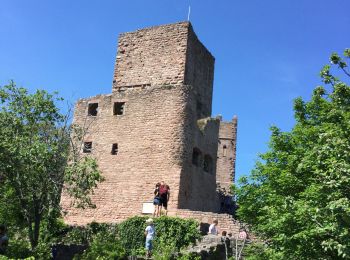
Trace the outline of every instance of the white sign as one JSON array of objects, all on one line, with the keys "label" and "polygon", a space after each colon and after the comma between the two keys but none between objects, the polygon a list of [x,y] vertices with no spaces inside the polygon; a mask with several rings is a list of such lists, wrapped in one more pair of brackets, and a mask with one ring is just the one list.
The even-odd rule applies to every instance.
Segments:
[{"label": "white sign", "polygon": [[153,202],[144,202],[142,206],[142,214],[153,214],[154,210],[154,207]]}]

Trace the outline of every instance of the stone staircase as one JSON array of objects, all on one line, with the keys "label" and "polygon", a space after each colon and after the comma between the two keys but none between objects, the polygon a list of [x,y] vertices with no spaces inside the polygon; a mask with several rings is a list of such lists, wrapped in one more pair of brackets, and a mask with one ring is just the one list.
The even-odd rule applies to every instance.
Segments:
[{"label": "stone staircase", "polygon": [[195,219],[201,223],[201,229],[202,233],[204,233],[208,232],[209,225],[213,222],[214,218],[218,220],[218,226],[220,235],[222,231],[226,231],[228,233],[232,233],[232,235],[238,234],[239,233],[239,229],[241,224],[230,215],[225,213],[218,213],[208,212],[196,211],[184,209],[177,209],[177,210],[173,212],[169,212],[170,217],[171,216],[175,216],[183,218],[191,218]]}]

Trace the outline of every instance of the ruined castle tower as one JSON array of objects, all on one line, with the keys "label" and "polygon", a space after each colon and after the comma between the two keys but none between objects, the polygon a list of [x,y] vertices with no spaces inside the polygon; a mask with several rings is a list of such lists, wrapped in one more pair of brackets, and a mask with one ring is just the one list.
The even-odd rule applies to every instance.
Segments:
[{"label": "ruined castle tower", "polygon": [[148,28],[120,35],[114,72],[112,93],[79,100],[75,106],[74,123],[81,125],[90,125],[81,153],[91,153],[97,160],[105,180],[99,184],[92,198],[97,207],[93,209],[78,210],[70,207],[68,198],[62,197],[62,205],[67,214],[64,219],[69,223],[85,224],[92,221],[107,222],[115,222],[131,216],[141,214],[142,203],[153,199],[153,190],[156,182],[164,180],[171,187],[171,196],[169,206],[171,213],[183,209],[199,211],[217,212],[221,209],[216,185],[228,188],[234,177],[234,170],[237,118],[230,122],[222,122],[220,118],[211,118],[214,68],[214,58],[196,36],[189,21],[173,24]]}]

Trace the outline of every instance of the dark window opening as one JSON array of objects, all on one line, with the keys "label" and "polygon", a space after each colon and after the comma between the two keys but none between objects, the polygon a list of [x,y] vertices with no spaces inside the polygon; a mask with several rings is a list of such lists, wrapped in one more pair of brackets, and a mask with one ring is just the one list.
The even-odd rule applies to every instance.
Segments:
[{"label": "dark window opening", "polygon": [[88,104],[88,116],[97,116],[98,110],[98,103],[92,103]]},{"label": "dark window opening", "polygon": [[117,155],[118,153],[118,145],[119,144],[115,143],[111,145],[113,146],[112,147],[111,154],[113,155]]},{"label": "dark window opening", "polygon": [[91,153],[92,149],[92,142],[84,142],[83,149],[83,153]]},{"label": "dark window opening", "polygon": [[204,158],[204,163],[203,168],[205,172],[212,173],[213,167],[213,163],[212,159],[209,155],[205,155]]},{"label": "dark window opening", "polygon": [[192,159],[192,164],[197,165],[195,166],[200,166],[201,162],[201,152],[198,148],[194,148],[193,150]]},{"label": "dark window opening", "polygon": [[116,115],[123,115],[125,111],[125,102],[115,102],[114,105],[113,110],[113,114]]},{"label": "dark window opening", "polygon": [[225,144],[223,147],[223,157],[226,157],[227,155],[227,147]]}]

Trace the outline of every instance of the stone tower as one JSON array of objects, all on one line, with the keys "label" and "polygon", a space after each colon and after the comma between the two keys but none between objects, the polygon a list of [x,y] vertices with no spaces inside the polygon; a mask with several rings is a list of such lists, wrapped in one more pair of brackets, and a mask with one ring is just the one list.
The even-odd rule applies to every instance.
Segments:
[{"label": "stone tower", "polygon": [[[97,208],[83,211],[69,207],[69,199],[63,196],[62,205],[66,213],[65,220],[69,223],[85,224],[92,221],[107,222],[116,222],[131,216],[141,214],[142,202],[152,201],[155,183],[164,180],[171,187],[171,197],[168,209],[175,214],[180,209],[199,211],[217,212],[221,209],[216,186],[228,185],[234,176],[235,147],[236,137],[235,133],[236,121],[224,123],[218,118],[211,118],[214,66],[214,58],[196,36],[189,21],[174,24],[152,27],[120,35],[114,72],[112,93],[79,100],[75,106],[74,123],[81,125],[89,125],[82,153],[90,153],[96,157],[105,180],[99,184],[92,198]],[[227,145],[225,156],[221,154],[223,142]]]}]

